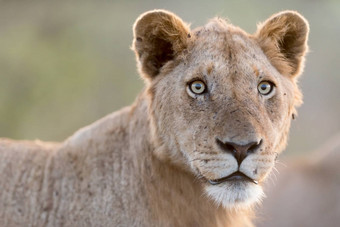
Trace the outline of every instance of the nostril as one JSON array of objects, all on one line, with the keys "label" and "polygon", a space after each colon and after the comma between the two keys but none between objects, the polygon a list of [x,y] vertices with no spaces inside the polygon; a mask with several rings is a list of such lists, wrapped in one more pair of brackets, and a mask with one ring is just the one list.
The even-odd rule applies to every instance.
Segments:
[{"label": "nostril", "polygon": [[236,152],[236,151],[233,145],[230,145],[232,144],[222,142],[220,139],[216,138],[216,141],[219,147],[223,150],[227,152],[232,153]]},{"label": "nostril", "polygon": [[258,142],[254,142],[251,144],[250,145],[250,146],[247,151],[248,154],[253,153],[262,145],[262,139]]}]

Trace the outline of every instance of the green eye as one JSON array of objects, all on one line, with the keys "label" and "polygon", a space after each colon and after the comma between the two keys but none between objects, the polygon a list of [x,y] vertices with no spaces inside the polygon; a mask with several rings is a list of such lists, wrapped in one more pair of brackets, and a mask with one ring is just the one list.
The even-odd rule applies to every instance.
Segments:
[{"label": "green eye", "polygon": [[258,86],[258,90],[260,94],[264,95],[268,95],[272,92],[274,87],[273,83],[266,81],[261,82]]},{"label": "green eye", "polygon": [[189,84],[190,91],[194,93],[195,94],[199,95],[205,92],[206,88],[206,87],[205,83],[199,80],[195,81]]}]

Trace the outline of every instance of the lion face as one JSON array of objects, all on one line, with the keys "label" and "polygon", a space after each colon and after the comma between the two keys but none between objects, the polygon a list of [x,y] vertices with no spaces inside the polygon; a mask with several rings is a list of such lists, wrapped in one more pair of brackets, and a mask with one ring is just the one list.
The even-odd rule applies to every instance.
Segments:
[{"label": "lion face", "polygon": [[[261,199],[263,194],[261,184],[274,166],[276,157],[285,147],[292,114],[300,103],[301,96],[296,84],[296,74],[301,71],[300,66],[306,47],[306,37],[300,45],[304,45],[303,53],[299,53],[300,60],[294,65],[285,58],[293,53],[288,47],[297,49],[291,41],[271,51],[279,51],[276,55],[267,52],[271,44],[266,43],[269,39],[263,40],[268,33],[262,34],[263,29],[270,31],[273,21],[282,16],[290,19],[294,17],[299,23],[304,22],[305,28],[309,29],[304,20],[297,13],[288,12],[269,19],[255,36],[251,36],[220,19],[214,19],[204,27],[190,32],[183,24],[178,29],[179,19],[171,14],[161,11],[153,12],[158,22],[165,16],[167,25],[170,17],[174,27],[168,31],[149,37],[144,33],[138,34],[139,23],[143,22],[143,17],[136,22],[135,29],[136,42],[134,43],[138,58],[141,64],[141,72],[148,75],[148,92],[151,96],[149,109],[151,117],[153,136],[158,143],[157,154],[193,173],[203,184],[208,196],[225,207],[248,206]],[[166,55],[149,54],[150,47],[141,46],[149,39],[158,44],[157,52],[160,48],[166,51]],[[171,45],[164,41],[166,34],[171,34],[169,43],[174,36],[174,31],[178,31],[178,36]],[[147,24],[155,27],[148,13],[143,16],[146,24],[142,29],[147,30]],[[290,36],[298,32],[287,32]],[[281,61],[282,66],[276,67],[281,64],[276,61]]]}]

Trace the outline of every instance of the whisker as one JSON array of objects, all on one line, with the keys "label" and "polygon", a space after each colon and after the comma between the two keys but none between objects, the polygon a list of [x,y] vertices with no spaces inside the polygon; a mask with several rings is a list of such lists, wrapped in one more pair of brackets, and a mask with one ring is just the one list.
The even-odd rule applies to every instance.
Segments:
[{"label": "whisker", "polygon": [[277,178],[276,174],[274,173],[276,172],[271,172],[268,178],[269,178],[270,181],[273,186],[276,186]]},{"label": "whisker", "polygon": [[275,160],[277,161],[274,163],[281,165],[286,168],[287,166],[287,165],[279,160]]},{"label": "whisker", "polygon": [[[281,174],[280,173],[276,167],[277,166],[273,166],[272,170],[273,169],[275,171],[276,171],[277,174]],[[274,174],[275,174],[276,173],[274,173]]]}]

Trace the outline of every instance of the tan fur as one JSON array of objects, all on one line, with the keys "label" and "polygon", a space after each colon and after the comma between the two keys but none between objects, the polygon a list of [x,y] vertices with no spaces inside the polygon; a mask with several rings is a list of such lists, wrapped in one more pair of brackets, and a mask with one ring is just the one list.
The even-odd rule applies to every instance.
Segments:
[{"label": "tan fur", "polygon": [[296,12],[290,11],[282,11],[279,16],[275,15],[260,25],[257,34],[258,40],[261,47],[268,57],[271,62],[279,71],[282,75],[298,75],[302,69],[303,71],[303,61],[305,53],[308,49],[306,43],[307,43],[309,28],[307,21]]},{"label": "tan fur", "polygon": [[[133,105],[110,115],[77,132],[61,144],[32,143],[0,140],[0,189],[0,226],[9,226],[66,226],[251,226],[252,206],[261,200],[261,185],[273,167],[276,157],[285,147],[292,114],[301,101],[295,75],[300,73],[306,46],[306,33],[297,32],[296,40],[305,40],[294,45],[285,46],[284,53],[277,53],[283,64],[291,65],[293,61],[300,67],[298,72],[285,75],[263,45],[265,37],[270,37],[274,44],[276,36],[294,33],[295,26],[289,32],[276,34],[270,27],[278,25],[267,23],[253,36],[219,18],[215,18],[203,27],[192,30],[178,17],[167,11],[157,10],[145,13],[138,18],[134,26],[133,49],[136,53],[139,70],[146,81],[146,87]],[[216,142],[217,138],[224,141],[229,140],[241,144],[262,140],[257,150],[247,156],[239,166],[232,154],[225,151]],[[210,185],[207,181],[227,176],[238,169],[255,180],[259,181],[259,185],[249,182],[225,182],[216,186]],[[204,95],[194,95],[189,93],[187,85],[190,81],[199,79],[206,83],[207,91]],[[265,97],[260,95],[257,89],[259,82],[271,80],[276,86],[272,96]],[[283,18],[306,22],[298,13],[286,12],[277,15],[279,21]],[[277,48],[271,51],[283,51]],[[286,49],[292,46],[293,50]]]}]

